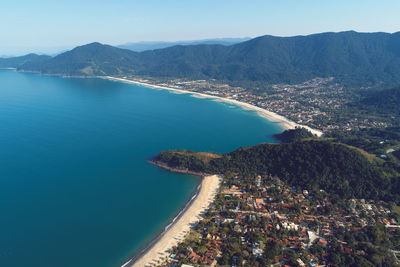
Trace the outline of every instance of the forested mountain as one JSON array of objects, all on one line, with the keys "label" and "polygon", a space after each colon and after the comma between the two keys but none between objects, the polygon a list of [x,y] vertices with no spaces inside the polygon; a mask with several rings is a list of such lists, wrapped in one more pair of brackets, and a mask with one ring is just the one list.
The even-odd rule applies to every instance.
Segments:
[{"label": "forested mountain", "polygon": [[400,176],[396,173],[390,174],[382,169],[382,167],[357,149],[343,144],[320,140],[310,140],[279,144],[261,144],[251,147],[241,148],[228,154],[205,161],[199,158],[192,152],[185,153],[172,151],[161,152],[154,160],[166,163],[175,168],[186,168],[197,172],[220,173],[237,173],[243,176],[266,174],[277,176],[290,185],[317,190],[321,189],[344,198],[362,198],[400,201],[398,193]]},{"label": "forested mountain", "polygon": [[230,46],[216,45],[201,45],[179,46],[137,53],[96,43],[79,47],[48,60],[42,64],[24,64],[20,66],[20,70],[30,70],[56,74],[93,75],[106,75],[125,74],[148,75],[165,78],[212,79],[235,82],[292,83],[302,82],[317,77],[329,77],[334,76],[339,81],[352,85],[360,85],[379,84],[387,86],[397,85],[400,80],[400,32],[392,34],[384,33],[359,33],[351,31],[348,32],[315,34],[306,36],[285,37],[263,36]]},{"label": "forested mountain", "polygon": [[141,52],[149,50],[161,49],[174,46],[181,45],[193,45],[210,44],[212,45],[217,44],[226,46],[235,44],[246,41],[252,38],[244,37],[246,38],[223,38],[209,39],[199,40],[181,41],[169,42],[161,41],[135,42],[118,45],[117,47],[131,50],[137,52]]},{"label": "forested mountain", "polygon": [[45,55],[29,54],[27,55],[18,57],[4,58],[0,58],[0,67],[9,68],[16,68],[29,62],[34,62],[36,63],[44,61],[49,59],[52,57]]},{"label": "forested mountain", "polygon": [[132,72],[132,67],[135,66],[137,53],[132,51],[98,43],[92,43],[86,45],[77,47],[67,52],[63,53],[48,60],[40,62],[28,62],[25,64],[21,65],[19,69],[23,70],[38,71],[45,74],[78,75],[83,75],[87,76],[96,75],[114,75],[128,73]]}]

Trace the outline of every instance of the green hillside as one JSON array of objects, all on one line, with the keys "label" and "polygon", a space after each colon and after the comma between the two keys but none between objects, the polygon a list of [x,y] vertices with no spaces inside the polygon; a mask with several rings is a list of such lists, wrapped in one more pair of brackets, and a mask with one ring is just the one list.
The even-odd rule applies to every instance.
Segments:
[{"label": "green hillside", "polygon": [[21,66],[30,62],[35,63],[35,64],[41,62],[45,61],[51,58],[50,56],[33,54],[28,54],[28,55],[17,57],[4,58],[0,58],[0,68],[17,68]]},{"label": "green hillside", "polygon": [[280,144],[260,144],[255,146],[238,149],[219,158],[211,159],[208,164],[198,159],[192,153],[186,158],[174,151],[168,151],[160,153],[155,160],[174,165],[173,167],[187,168],[210,173],[237,173],[243,176],[252,176],[260,174],[269,174],[278,177],[293,186],[298,186],[315,190],[321,189],[344,198],[362,198],[400,201],[397,189],[400,176],[396,173],[389,174],[376,162],[372,160],[359,150],[349,146],[324,140],[320,141],[314,140]]},{"label": "green hillside", "polygon": [[34,63],[36,62],[29,62],[20,66],[19,70],[34,70],[46,74],[78,75],[87,76],[110,75],[128,74],[133,71],[133,67],[136,63],[135,58],[137,53],[132,51],[98,43],[92,43],[86,45],[77,47],[70,51],[61,54],[44,62]]},{"label": "green hillside", "polygon": [[383,114],[400,115],[400,87],[396,88],[374,92],[368,92],[365,98],[361,101],[361,105],[365,107],[366,110],[374,110]]}]

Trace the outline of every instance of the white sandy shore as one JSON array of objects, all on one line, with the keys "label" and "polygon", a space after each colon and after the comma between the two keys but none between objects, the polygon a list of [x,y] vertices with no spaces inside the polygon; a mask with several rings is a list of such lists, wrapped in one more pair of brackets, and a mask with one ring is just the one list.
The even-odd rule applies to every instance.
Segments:
[{"label": "white sandy shore", "polygon": [[220,101],[229,103],[243,107],[245,109],[256,111],[261,116],[267,119],[278,123],[285,129],[293,129],[296,127],[302,127],[307,129],[314,134],[318,136],[322,136],[323,132],[319,130],[311,128],[307,126],[298,124],[290,120],[285,117],[275,113],[267,110],[247,103],[232,99],[211,95],[195,92],[179,89],[168,87],[155,85],[139,81],[120,78],[109,76],[101,76],[101,78],[105,78],[111,80],[124,82],[128,83],[137,84],[152,88],[169,90],[181,93],[188,93],[199,97],[216,99]]},{"label": "white sandy shore", "polygon": [[128,262],[124,266],[140,267],[149,266],[156,266],[163,261],[169,256],[168,250],[172,248],[184,240],[185,236],[189,233],[191,225],[197,222],[201,219],[200,215],[208,209],[210,204],[213,202],[219,188],[222,178],[216,175],[207,176],[202,179],[201,188],[197,196],[181,217],[179,217],[154,245],[147,251],[136,261],[132,264]]}]

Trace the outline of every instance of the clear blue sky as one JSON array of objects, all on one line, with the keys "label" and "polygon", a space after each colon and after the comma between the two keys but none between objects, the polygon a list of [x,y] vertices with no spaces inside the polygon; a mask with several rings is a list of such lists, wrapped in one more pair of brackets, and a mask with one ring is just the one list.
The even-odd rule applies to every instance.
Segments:
[{"label": "clear blue sky", "polygon": [[26,49],[38,49],[52,47],[59,48],[79,45],[95,41],[114,45],[129,42],[162,40],[166,41],[199,39],[221,37],[253,37],[266,34],[282,36],[300,35],[320,32],[333,31],[354,30],[366,32],[382,31],[389,32],[400,31],[400,0],[394,0],[113,0],[36,0],[20,0],[16,1],[2,1],[0,17],[0,55],[17,52]]}]

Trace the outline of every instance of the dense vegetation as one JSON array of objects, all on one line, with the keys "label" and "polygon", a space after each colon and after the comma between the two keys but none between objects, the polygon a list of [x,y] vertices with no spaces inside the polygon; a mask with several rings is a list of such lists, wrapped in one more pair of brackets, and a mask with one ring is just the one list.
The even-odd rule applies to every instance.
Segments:
[{"label": "dense vegetation", "polygon": [[32,62],[20,65],[20,69],[38,71],[45,73],[75,75],[107,75],[124,74],[147,75],[158,77],[197,79],[214,79],[233,82],[292,83],[302,82],[317,77],[328,77],[333,76],[339,81],[352,85],[359,85],[366,86],[376,84],[396,85],[400,78],[400,33],[389,34],[383,33],[359,33],[351,31],[349,32],[316,34],[307,36],[284,37],[264,36],[230,46],[216,45],[201,45],[177,46],[139,53],[95,43],[76,48],[46,61],[36,64]]},{"label": "dense vegetation", "polygon": [[33,54],[28,54],[28,55],[17,57],[4,58],[0,58],[0,68],[16,68],[21,66],[30,62],[37,64],[37,63],[42,62],[51,58],[50,56]]},{"label": "dense vegetation", "polygon": [[400,86],[395,88],[379,90],[358,90],[358,92],[350,97],[350,102],[339,111],[345,116],[343,117],[354,118],[355,115],[360,120],[366,119],[369,120],[374,120],[379,117],[380,121],[385,121],[390,123],[390,125],[395,125],[400,126],[400,109],[398,108],[400,105]]},{"label": "dense vegetation", "polygon": [[269,174],[275,176],[292,185],[317,190],[321,189],[344,198],[362,198],[388,200],[400,202],[400,182],[400,175],[393,169],[388,170],[372,156],[353,147],[325,140],[310,140],[281,144],[262,144],[251,147],[242,148],[224,155],[220,158],[211,159],[208,164],[190,154],[186,158],[183,153],[178,154],[174,151],[167,151],[159,154],[155,159],[179,167],[212,173],[237,173],[246,177],[258,174]]},{"label": "dense vegetation", "polygon": [[103,45],[99,43],[93,43],[78,47],[54,57],[46,61],[38,62],[28,62],[20,66],[19,69],[24,70],[29,70],[38,71],[42,73],[49,74],[76,75],[84,76],[103,75],[115,75],[132,73],[132,70],[135,65],[137,53],[132,51],[118,48],[107,45]]},{"label": "dense vegetation", "polygon": [[279,134],[274,135],[275,138],[283,142],[290,142],[297,141],[303,139],[315,137],[314,136],[311,132],[304,128],[298,127],[294,128],[296,129],[289,129]]},{"label": "dense vegetation", "polygon": [[395,151],[392,153],[394,157],[395,155],[396,159],[396,160],[400,161],[400,150],[396,150],[398,151]]},{"label": "dense vegetation", "polygon": [[369,128],[357,130],[349,131],[334,131],[326,134],[327,138],[328,137],[334,138],[335,141],[343,143],[360,148],[370,153],[377,155],[385,154],[388,149],[392,147],[400,146],[400,127],[388,127],[386,128]]},{"label": "dense vegetation", "polygon": [[243,148],[228,154],[226,157],[213,162],[218,169],[221,170],[226,168],[244,174],[248,174],[265,173],[275,175],[292,185],[300,186],[305,188],[320,189],[348,198],[353,197],[374,199],[379,198],[387,199],[390,194],[391,180],[387,177],[363,155],[355,149],[339,144],[326,141],[305,141],[279,145],[263,144],[248,148]]},{"label": "dense vegetation", "polygon": [[176,151],[163,151],[158,154],[154,160],[160,162],[167,163],[170,167],[178,169],[186,169],[190,170],[194,172],[205,172],[209,169],[208,165],[211,160],[222,157],[216,154],[203,152],[196,152],[188,150],[178,150]]},{"label": "dense vegetation", "polygon": [[365,94],[365,98],[362,99],[360,104],[365,111],[365,113],[370,113],[372,109],[372,111],[391,116],[396,116],[400,115],[400,87],[380,91],[366,92]]}]

